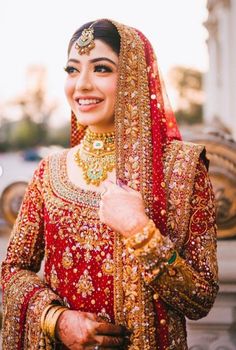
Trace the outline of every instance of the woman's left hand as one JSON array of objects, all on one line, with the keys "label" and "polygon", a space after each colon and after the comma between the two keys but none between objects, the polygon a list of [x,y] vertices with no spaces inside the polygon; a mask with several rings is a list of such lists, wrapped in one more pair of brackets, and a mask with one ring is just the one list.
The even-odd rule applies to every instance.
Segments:
[{"label": "woman's left hand", "polygon": [[101,196],[101,199],[99,212],[100,220],[114,230],[122,234],[126,238],[131,236],[140,231],[146,225],[149,220],[145,212],[144,201],[143,203],[142,195],[138,192],[125,185],[118,180],[119,185],[107,180],[104,184],[104,192]]}]

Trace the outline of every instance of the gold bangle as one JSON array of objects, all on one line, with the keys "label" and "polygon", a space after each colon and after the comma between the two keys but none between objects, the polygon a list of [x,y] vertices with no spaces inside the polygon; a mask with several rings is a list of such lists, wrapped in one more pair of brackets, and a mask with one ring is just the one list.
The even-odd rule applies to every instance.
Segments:
[{"label": "gold bangle", "polygon": [[45,331],[47,336],[53,341],[55,341],[55,330],[57,321],[59,317],[64,311],[68,310],[68,308],[61,306],[57,307],[53,308],[55,309],[50,309],[50,312],[47,314],[44,325],[45,325]]},{"label": "gold bangle", "polygon": [[47,313],[48,313],[51,308],[52,308],[56,306],[53,304],[49,304],[51,305],[46,306],[42,313],[41,318],[41,323],[40,321],[41,327],[42,332],[44,329],[44,325]]},{"label": "gold bangle", "polygon": [[160,232],[159,229],[156,229],[153,234],[150,240],[140,248],[134,250],[134,255],[137,257],[145,256],[153,254],[156,255],[156,253],[157,253],[161,243],[162,243],[162,237]]},{"label": "gold bangle", "polygon": [[56,340],[56,336],[55,332],[57,323],[60,316],[63,312],[68,310],[69,309],[65,307],[62,309],[58,310],[57,314],[54,321],[54,326],[52,336],[53,334],[54,341]]},{"label": "gold bangle", "polygon": [[49,331],[49,337],[53,340],[55,341],[55,331],[57,322],[60,316],[64,311],[69,310],[66,308],[61,308],[57,310],[54,314],[50,324]]},{"label": "gold bangle", "polygon": [[45,318],[44,323],[44,332],[48,337],[50,334],[50,327],[52,318],[56,311],[62,307],[61,305],[57,305],[57,306],[54,305],[48,312]]},{"label": "gold bangle", "polygon": [[143,247],[145,245],[151,240],[157,229],[155,223],[152,221],[154,220],[149,219],[148,223],[143,227],[142,231],[137,233],[130,237],[129,237],[126,239],[124,241],[127,247],[133,249],[139,249]]}]

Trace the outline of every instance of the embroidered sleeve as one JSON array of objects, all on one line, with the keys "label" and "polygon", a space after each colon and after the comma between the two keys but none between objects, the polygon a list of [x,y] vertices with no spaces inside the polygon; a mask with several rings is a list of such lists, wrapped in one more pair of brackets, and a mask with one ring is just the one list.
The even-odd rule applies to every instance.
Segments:
[{"label": "embroidered sleeve", "polygon": [[[214,198],[211,184],[204,164],[200,161],[197,166],[193,194],[191,201],[191,209],[189,225],[189,238],[179,256],[177,253],[173,260],[164,264],[164,268],[160,269],[158,265],[158,256],[156,265],[146,259],[146,264],[142,263],[143,278],[155,291],[155,298],[159,297],[171,306],[191,319],[197,319],[206,316],[213,304],[218,291],[217,276],[216,237],[215,215]],[[169,250],[173,249],[170,243]],[[159,264],[163,266],[162,261]]]},{"label": "embroidered sleeve", "polygon": [[45,285],[36,274],[39,270],[44,254],[44,210],[42,190],[42,181],[41,177],[43,172],[44,161],[42,161],[28,187],[22,203],[20,211],[12,232],[6,258],[2,264],[3,307],[3,330],[2,334],[3,340],[3,350],[28,349],[38,349],[40,334],[40,316],[44,307],[55,300],[59,300],[58,296],[49,289]]}]

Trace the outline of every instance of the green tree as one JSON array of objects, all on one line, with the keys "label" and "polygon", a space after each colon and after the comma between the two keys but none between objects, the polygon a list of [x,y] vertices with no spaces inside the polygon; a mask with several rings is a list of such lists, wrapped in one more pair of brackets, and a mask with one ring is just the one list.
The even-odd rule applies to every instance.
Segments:
[{"label": "green tree", "polygon": [[13,107],[17,107],[20,112],[20,121],[12,123],[4,121],[2,136],[0,132],[0,150],[21,149],[25,149],[30,147],[34,147],[38,145],[45,145],[49,144],[49,122],[52,114],[57,106],[55,102],[48,101],[46,87],[46,69],[42,66],[32,66],[28,68],[26,79],[26,89],[23,94],[13,99],[9,104]]}]

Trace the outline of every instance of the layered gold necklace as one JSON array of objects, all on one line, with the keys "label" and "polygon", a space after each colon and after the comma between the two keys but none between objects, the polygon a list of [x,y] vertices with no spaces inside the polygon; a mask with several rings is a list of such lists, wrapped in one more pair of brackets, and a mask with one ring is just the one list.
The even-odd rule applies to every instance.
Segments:
[{"label": "layered gold necklace", "polygon": [[92,184],[98,186],[108,177],[107,173],[112,171],[115,167],[116,162],[115,153],[115,132],[105,133],[95,133],[91,131],[87,127],[84,137],[82,141],[81,146],[75,154],[75,160],[78,165],[82,168],[83,173],[83,177],[87,184]]}]

